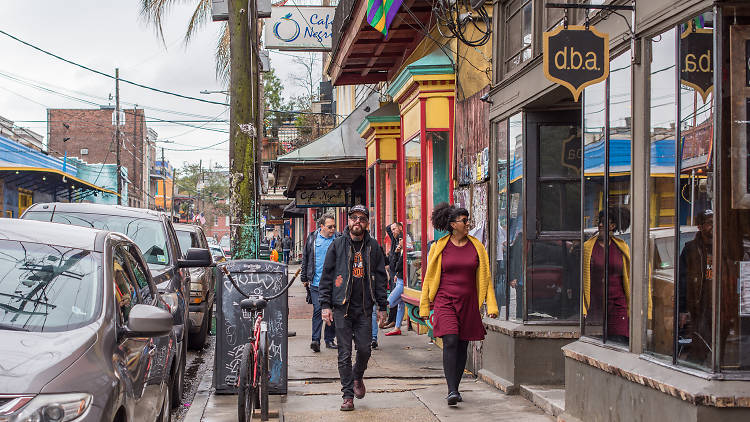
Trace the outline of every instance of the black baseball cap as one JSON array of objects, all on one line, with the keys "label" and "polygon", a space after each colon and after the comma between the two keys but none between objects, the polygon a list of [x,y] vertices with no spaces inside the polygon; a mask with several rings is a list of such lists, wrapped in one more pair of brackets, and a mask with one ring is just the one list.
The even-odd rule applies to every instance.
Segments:
[{"label": "black baseball cap", "polygon": [[369,212],[367,208],[363,205],[356,205],[349,209],[348,214],[350,217],[353,213],[358,212],[362,212],[365,216],[369,218]]}]

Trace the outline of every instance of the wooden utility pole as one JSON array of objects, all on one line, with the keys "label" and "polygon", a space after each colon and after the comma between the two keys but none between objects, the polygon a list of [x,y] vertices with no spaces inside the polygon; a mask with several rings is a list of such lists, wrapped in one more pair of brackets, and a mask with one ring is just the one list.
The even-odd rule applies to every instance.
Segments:
[{"label": "wooden utility pole", "polygon": [[[141,174],[142,176],[142,171],[136,171],[137,167],[137,157],[140,152],[137,149],[137,139],[136,135],[137,129],[137,105],[134,105],[133,112],[133,151],[132,170],[133,174],[130,176],[134,187],[133,193],[135,194],[136,190],[140,190],[142,187],[142,182],[138,179],[136,179],[136,175]],[[134,206],[141,207],[141,201],[137,199],[137,204],[135,200],[133,200]]]},{"label": "wooden utility pole", "polygon": [[119,133],[120,122],[119,115],[120,108],[119,95],[119,68],[116,68],[115,73],[116,86],[115,95],[116,100],[115,115],[116,128],[115,132],[116,154],[117,191],[118,195],[117,200],[117,205],[122,205],[122,192],[121,169],[121,164],[120,149],[121,149]]},{"label": "wooden utility pole", "polygon": [[258,33],[255,1],[241,0],[229,0],[230,64],[230,217],[231,248],[233,256],[239,259],[257,258],[260,228],[256,161],[261,130],[258,120],[260,111],[258,81]]},{"label": "wooden utility pole", "polygon": [[164,147],[161,147],[161,151],[162,173],[163,178],[162,176],[163,205],[163,209],[166,213],[167,210],[166,189],[166,165],[164,155]]}]

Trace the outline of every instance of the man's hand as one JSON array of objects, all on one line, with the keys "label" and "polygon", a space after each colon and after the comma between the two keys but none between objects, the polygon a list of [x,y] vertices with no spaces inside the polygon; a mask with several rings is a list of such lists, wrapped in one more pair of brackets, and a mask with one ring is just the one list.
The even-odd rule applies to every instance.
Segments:
[{"label": "man's hand", "polygon": [[330,309],[323,309],[321,314],[323,322],[324,321],[329,327],[333,322],[333,317],[332,310]]},{"label": "man's hand", "polygon": [[388,316],[386,311],[380,311],[380,309],[377,313],[377,322],[378,326],[384,325],[386,323]]},{"label": "man's hand", "polygon": [[309,282],[303,281],[302,284],[304,287],[308,287],[309,286]]}]

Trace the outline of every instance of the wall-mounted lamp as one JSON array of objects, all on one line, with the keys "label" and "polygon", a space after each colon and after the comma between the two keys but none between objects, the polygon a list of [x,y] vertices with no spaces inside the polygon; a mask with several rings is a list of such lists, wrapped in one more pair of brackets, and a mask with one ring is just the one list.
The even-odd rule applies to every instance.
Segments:
[{"label": "wall-mounted lamp", "polygon": [[489,99],[490,95],[490,94],[488,91],[487,93],[480,97],[480,100],[489,104],[493,104],[493,101]]}]

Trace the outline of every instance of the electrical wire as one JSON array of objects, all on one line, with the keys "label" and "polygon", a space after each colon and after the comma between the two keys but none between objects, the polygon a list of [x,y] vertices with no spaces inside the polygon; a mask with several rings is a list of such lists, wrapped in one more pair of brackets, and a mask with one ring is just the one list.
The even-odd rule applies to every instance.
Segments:
[{"label": "electrical wire", "polygon": [[123,82],[134,86],[168,95],[176,96],[176,97],[217,105],[229,106],[229,104],[215,101],[207,100],[172,92],[149,86],[135,82],[122,78],[117,78],[114,76],[109,74],[92,68],[62,57],[23,40],[1,29],[0,30],[0,34],[4,35],[16,41],[43,53],[62,61],[99,75],[112,79],[118,79]]}]

